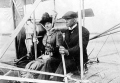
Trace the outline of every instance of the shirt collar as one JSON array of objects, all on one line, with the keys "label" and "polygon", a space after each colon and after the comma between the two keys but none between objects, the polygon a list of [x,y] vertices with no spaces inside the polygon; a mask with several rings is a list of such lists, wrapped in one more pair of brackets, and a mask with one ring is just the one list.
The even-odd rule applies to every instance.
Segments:
[{"label": "shirt collar", "polygon": [[76,23],[74,26],[70,28],[69,26],[69,30],[73,30],[77,25]]}]

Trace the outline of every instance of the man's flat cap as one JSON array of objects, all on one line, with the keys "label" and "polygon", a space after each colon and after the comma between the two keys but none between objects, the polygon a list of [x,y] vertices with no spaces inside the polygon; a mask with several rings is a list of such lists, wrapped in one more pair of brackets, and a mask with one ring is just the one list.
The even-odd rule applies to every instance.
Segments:
[{"label": "man's flat cap", "polygon": [[78,14],[77,13],[72,11],[68,11],[67,14],[66,12],[62,18],[64,19],[68,19],[77,18],[78,16]]}]

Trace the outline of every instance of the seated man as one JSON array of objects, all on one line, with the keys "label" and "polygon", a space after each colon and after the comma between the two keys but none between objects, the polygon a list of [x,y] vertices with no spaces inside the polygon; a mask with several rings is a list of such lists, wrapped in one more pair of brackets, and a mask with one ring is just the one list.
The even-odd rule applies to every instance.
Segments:
[{"label": "seated man", "polygon": [[[66,20],[66,25],[68,28],[68,30],[65,30],[65,32],[64,45],[59,47],[59,50],[60,54],[64,54],[65,56],[66,69],[67,73],[72,72],[76,69],[75,66],[76,65],[80,71],[80,54],[79,39],[79,30],[78,28],[81,28],[81,27],[79,27],[79,25],[77,21],[78,16],[76,12],[70,11],[66,13],[62,18]],[[87,51],[87,47],[89,40],[89,31],[84,27],[82,27],[83,46],[83,60],[84,64],[86,64],[88,60]],[[64,74],[62,62],[61,62],[56,71],[57,74]],[[63,78],[61,77],[56,77],[55,75],[52,79],[52,80],[57,81],[63,81]]]}]

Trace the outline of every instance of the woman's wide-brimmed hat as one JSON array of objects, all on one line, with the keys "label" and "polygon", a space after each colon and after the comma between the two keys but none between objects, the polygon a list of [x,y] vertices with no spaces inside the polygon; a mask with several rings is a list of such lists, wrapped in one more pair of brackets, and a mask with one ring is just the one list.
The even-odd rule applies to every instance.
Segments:
[{"label": "woman's wide-brimmed hat", "polygon": [[52,23],[52,17],[46,12],[45,12],[42,17],[41,21],[39,23],[43,24],[44,26],[46,22],[48,22]]}]

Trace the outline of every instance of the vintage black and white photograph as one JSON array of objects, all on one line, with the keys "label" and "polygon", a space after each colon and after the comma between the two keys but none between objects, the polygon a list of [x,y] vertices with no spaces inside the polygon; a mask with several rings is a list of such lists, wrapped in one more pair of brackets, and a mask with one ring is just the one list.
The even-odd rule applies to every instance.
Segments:
[{"label": "vintage black and white photograph", "polygon": [[0,0],[0,83],[120,83],[120,39],[119,35],[120,29],[120,0]]}]

